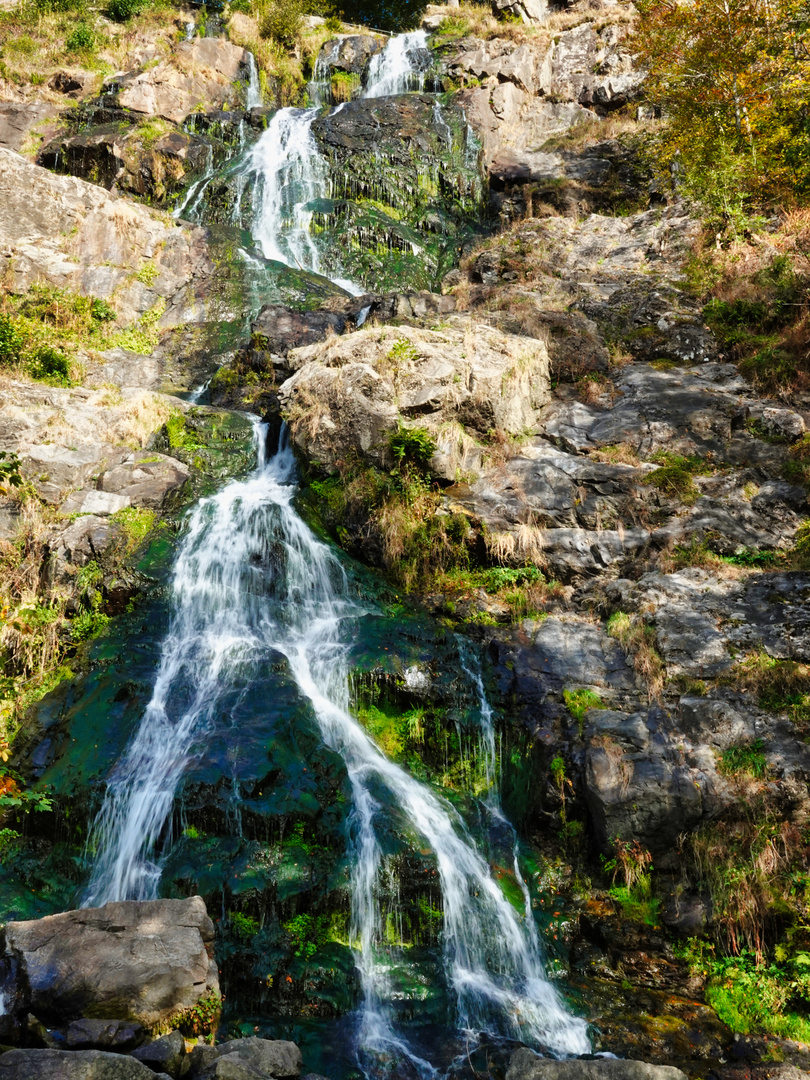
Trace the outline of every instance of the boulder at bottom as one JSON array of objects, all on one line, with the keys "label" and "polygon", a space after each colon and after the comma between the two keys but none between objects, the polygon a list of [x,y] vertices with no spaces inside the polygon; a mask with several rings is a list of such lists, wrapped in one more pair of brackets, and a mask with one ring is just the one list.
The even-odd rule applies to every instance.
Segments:
[{"label": "boulder at bottom", "polygon": [[559,1061],[540,1057],[526,1047],[512,1054],[505,1080],[687,1080],[685,1073],[675,1067],[648,1064],[641,1061],[603,1058],[586,1060],[578,1059]]},{"label": "boulder at bottom", "polygon": [[48,1023],[59,1024],[84,1017],[137,1021],[150,1030],[176,1022],[203,997],[219,993],[217,970],[212,956],[214,928],[201,897],[185,899],[115,902],[100,907],[67,912],[36,920],[8,924],[0,938],[0,968],[4,959],[16,973],[16,985],[11,998],[22,1008]]},{"label": "boulder at bottom", "polygon": [[70,1051],[47,1049],[15,1049],[0,1056],[0,1080],[76,1080],[171,1080],[166,1074],[158,1074],[134,1059],[117,1054],[95,1050],[81,1051]]}]

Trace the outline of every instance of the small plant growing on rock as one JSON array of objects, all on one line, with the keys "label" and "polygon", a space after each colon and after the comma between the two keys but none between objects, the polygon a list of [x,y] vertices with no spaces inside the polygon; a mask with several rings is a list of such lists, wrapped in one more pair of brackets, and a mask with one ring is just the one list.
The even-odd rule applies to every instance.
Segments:
[{"label": "small plant growing on rock", "polygon": [[693,479],[695,475],[712,474],[713,467],[705,460],[695,456],[688,457],[668,452],[660,452],[653,459],[660,467],[648,474],[642,480],[642,484],[656,486],[663,494],[673,497],[678,497],[683,502],[688,504],[695,501],[699,493]]},{"label": "small plant growing on rock", "polygon": [[583,734],[585,713],[590,709],[599,709],[604,708],[604,704],[600,697],[593,691],[586,687],[582,687],[572,690],[563,689],[563,697],[567,708],[578,724],[578,732],[580,739]]},{"label": "small plant growing on rock", "polygon": [[96,36],[92,28],[87,23],[79,23],[67,38],[65,42],[65,47],[68,52],[82,52],[92,49],[95,43]]},{"label": "small plant growing on rock", "polygon": [[615,638],[626,652],[637,674],[646,682],[651,700],[659,698],[663,687],[665,670],[663,662],[656,648],[655,630],[637,616],[631,616],[623,612],[617,612],[609,618],[606,627],[608,635]]},{"label": "small plant growing on rock", "polygon": [[729,747],[721,753],[719,769],[724,775],[735,776],[742,774],[746,774],[756,779],[763,779],[767,774],[768,766],[763,750],[763,742],[760,738],[749,742],[739,743]]},{"label": "small plant growing on rock", "polygon": [[432,435],[425,429],[420,427],[408,428],[401,424],[389,437],[389,446],[396,462],[396,467],[400,468],[407,464],[413,464],[420,468],[426,468],[436,450],[436,443]]}]

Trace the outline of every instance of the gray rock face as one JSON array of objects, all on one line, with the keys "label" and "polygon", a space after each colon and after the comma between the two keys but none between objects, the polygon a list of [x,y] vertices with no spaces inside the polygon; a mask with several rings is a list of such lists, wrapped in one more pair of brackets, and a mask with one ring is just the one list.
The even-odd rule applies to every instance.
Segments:
[{"label": "gray rock face", "polygon": [[[117,1054],[97,1050],[69,1051],[49,1049],[15,1049],[0,1056],[0,1080],[83,1080],[156,1080],[155,1072],[134,1059]],[[170,1080],[165,1074],[157,1074],[165,1080]]]},{"label": "gray rock face", "polygon": [[13,151],[20,152],[28,141],[41,141],[43,137],[47,137],[56,125],[55,121],[60,111],[56,106],[46,103],[22,103],[2,102],[0,106],[0,147]]},{"label": "gray rock face", "polygon": [[384,45],[383,41],[369,34],[342,35],[344,36],[326,41],[321,49],[316,62],[316,71],[319,76],[329,78],[335,71],[357,76],[359,81],[365,74],[371,57],[380,51]]},{"label": "gray rock face", "polygon": [[506,1075],[506,1080],[685,1080],[685,1074],[680,1070],[671,1066],[651,1065],[640,1061],[603,1059],[599,1060],[579,1060],[557,1061],[540,1058],[529,1049],[520,1049],[512,1055]]},{"label": "gray rock face", "polygon": [[9,923],[4,930],[2,955],[15,958],[26,1008],[45,1021],[61,1022],[82,1018],[114,1018],[137,1021],[150,1029],[193,1007],[202,996],[211,991],[218,992],[217,968],[210,954],[214,931],[201,897],[187,899],[112,903],[96,909],[83,909],[28,922]]},{"label": "gray rock face", "polygon": [[156,1073],[165,1073],[172,1077],[179,1078],[186,1053],[185,1046],[185,1040],[180,1032],[174,1031],[133,1051],[131,1056],[146,1065]]},{"label": "gray rock face", "polygon": [[132,1022],[83,1019],[70,1022],[65,1032],[65,1046],[71,1050],[98,1049],[110,1049],[117,1052],[129,1052],[145,1040],[146,1034],[141,1025]]}]

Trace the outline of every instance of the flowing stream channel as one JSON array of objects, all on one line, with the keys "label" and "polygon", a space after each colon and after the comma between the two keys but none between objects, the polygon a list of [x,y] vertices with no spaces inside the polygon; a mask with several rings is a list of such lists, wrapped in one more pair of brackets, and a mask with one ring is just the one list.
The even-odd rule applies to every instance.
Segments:
[{"label": "flowing stream channel", "polygon": [[[442,895],[442,962],[459,1030],[520,1039],[561,1057],[589,1052],[586,1023],[570,1014],[546,975],[529,896],[519,869],[516,837],[501,810],[497,792],[497,741],[478,661],[468,645],[459,638],[459,662],[480,705],[480,758],[486,771],[483,810],[497,827],[524,893],[524,911],[510,903],[490,871],[489,860],[453,806],[384,755],[350,711],[348,626],[364,615],[335,552],[313,534],[294,509],[297,468],[284,432],[277,451],[266,456],[267,429],[256,419],[257,468],[247,479],[231,482],[218,494],[201,500],[189,515],[173,569],[171,625],[163,642],[152,696],[132,741],[113,770],[87,847],[94,864],[84,904],[157,897],[176,793],[189,763],[205,753],[206,739],[233,693],[246,692],[271,655],[283,656],[300,695],[308,705],[324,743],[342,759],[351,785],[352,808],[349,816],[351,936],[362,993],[356,1036],[356,1061],[367,1076],[382,1074],[386,1062],[407,1060],[422,1077],[435,1076],[434,1065],[419,1055],[392,1016],[391,949],[386,946],[380,884],[385,862],[379,831],[388,813],[395,813],[434,858]],[[251,152],[251,166],[257,174],[255,239],[267,257],[318,272],[318,255],[309,233],[306,204],[323,190],[310,128],[317,110],[281,109]],[[365,94],[401,92],[413,87],[414,53],[425,44],[419,32],[392,38],[373,71]]]}]

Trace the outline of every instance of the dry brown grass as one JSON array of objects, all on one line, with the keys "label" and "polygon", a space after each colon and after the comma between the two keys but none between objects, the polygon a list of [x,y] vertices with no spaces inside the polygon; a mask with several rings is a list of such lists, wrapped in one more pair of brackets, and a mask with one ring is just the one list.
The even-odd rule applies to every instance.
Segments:
[{"label": "dry brown grass", "polygon": [[656,637],[654,628],[648,624],[637,614],[632,615],[622,612],[616,612],[608,621],[606,629],[608,634],[619,642],[630,660],[635,671],[647,686],[650,701],[659,700],[664,687],[665,669],[663,661],[656,648]]},{"label": "dry brown grass", "polygon": [[633,448],[628,443],[622,443],[605,446],[600,449],[591,451],[588,456],[596,462],[610,464],[622,464],[634,467],[639,467],[641,462]]},{"label": "dry brown grass", "polygon": [[[172,44],[178,40],[181,25],[187,16],[180,8],[167,4],[154,5],[127,24],[115,25],[98,18],[94,11],[38,12],[31,4],[21,3],[14,8],[0,13],[0,99],[22,101],[35,99],[65,105],[64,96],[48,87],[49,79],[58,71],[66,68],[84,76],[86,91],[91,96],[99,90],[106,73],[128,69],[133,66],[136,53],[143,49],[145,34],[160,54],[168,54]],[[65,43],[80,21],[92,27],[96,36],[94,48],[77,52],[67,52]],[[29,140],[24,148],[31,153],[37,148],[38,140]]]}]

